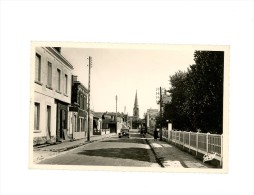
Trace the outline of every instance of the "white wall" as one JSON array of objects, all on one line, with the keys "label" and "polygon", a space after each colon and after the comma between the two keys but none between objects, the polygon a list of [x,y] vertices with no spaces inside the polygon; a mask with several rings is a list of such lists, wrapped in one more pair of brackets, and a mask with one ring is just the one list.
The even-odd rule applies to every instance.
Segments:
[{"label": "white wall", "polygon": [[[44,94],[53,98],[58,99],[62,101],[67,103],[71,103],[71,72],[70,68],[67,67],[55,57],[47,50],[44,48],[38,47],[34,50],[41,56],[41,81],[42,85],[40,85],[36,83],[34,83],[34,91],[39,93]],[[50,89],[46,87],[47,83],[47,78],[48,62],[49,60],[52,64],[52,89]],[[57,69],[61,69],[61,84],[60,88],[61,88],[60,93],[57,92],[58,81],[57,78]],[[65,84],[64,80],[65,76],[65,73],[68,77],[68,81],[67,94],[64,93]],[[34,77],[34,72],[32,72],[32,73]],[[35,70],[30,70],[33,71]]]},{"label": "white wall", "polygon": [[47,126],[47,106],[51,106],[51,136],[56,136],[56,105],[54,99],[36,92],[34,94],[34,101],[31,102],[31,112],[34,113],[34,103],[36,102],[40,104],[40,107],[39,130],[34,130],[34,118],[33,118],[30,120],[32,124],[31,126],[33,129],[34,137],[41,137],[46,136]]}]

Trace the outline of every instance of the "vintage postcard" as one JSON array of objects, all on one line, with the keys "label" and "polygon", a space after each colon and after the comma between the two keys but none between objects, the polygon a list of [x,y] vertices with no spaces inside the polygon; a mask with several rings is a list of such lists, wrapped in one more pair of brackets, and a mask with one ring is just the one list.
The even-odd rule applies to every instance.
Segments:
[{"label": "vintage postcard", "polygon": [[135,171],[182,172],[215,173],[228,173],[228,148],[229,60],[229,46],[219,45],[183,45],[151,44],[122,44],[90,43],[50,42],[31,42],[31,60],[30,139],[30,168],[45,169]]}]

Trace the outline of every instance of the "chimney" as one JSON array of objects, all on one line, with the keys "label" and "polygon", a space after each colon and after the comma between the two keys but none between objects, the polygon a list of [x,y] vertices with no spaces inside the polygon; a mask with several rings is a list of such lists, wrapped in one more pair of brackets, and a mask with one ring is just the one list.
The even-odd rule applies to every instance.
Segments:
[{"label": "chimney", "polygon": [[71,77],[71,85],[73,86],[75,81],[77,81],[77,76],[73,75]]},{"label": "chimney", "polygon": [[58,53],[62,54],[61,53],[61,47],[54,47],[55,50],[59,52]]},{"label": "chimney", "polygon": [[73,83],[77,81],[77,76],[76,75],[72,75],[72,79]]}]

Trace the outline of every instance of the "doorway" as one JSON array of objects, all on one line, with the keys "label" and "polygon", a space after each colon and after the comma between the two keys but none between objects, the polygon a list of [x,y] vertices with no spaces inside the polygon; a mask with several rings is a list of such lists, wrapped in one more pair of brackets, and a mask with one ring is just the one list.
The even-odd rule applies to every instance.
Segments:
[{"label": "doorway", "polygon": [[46,134],[47,140],[50,140],[51,138],[51,106],[47,106],[47,110],[46,125]]},{"label": "doorway", "polygon": [[62,109],[60,111],[60,136],[59,134],[60,139],[65,139],[65,135],[64,130],[68,129],[67,128],[67,111]]}]

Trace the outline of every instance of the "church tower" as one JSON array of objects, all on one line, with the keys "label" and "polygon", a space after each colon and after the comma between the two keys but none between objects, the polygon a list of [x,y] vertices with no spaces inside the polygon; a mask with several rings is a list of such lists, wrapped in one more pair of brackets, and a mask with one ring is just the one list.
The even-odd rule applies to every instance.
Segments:
[{"label": "church tower", "polygon": [[138,101],[137,96],[137,92],[136,90],[135,103],[134,101],[133,115],[134,120],[138,120],[139,118],[139,112]]}]

